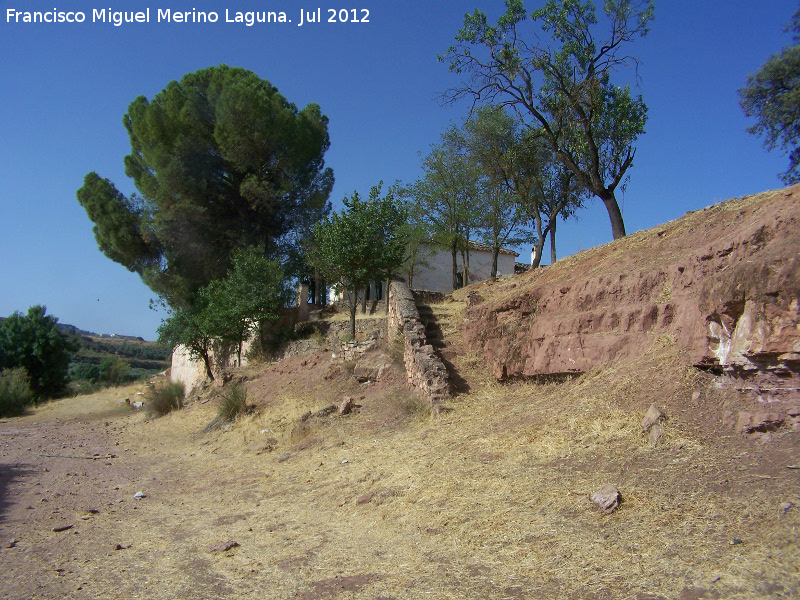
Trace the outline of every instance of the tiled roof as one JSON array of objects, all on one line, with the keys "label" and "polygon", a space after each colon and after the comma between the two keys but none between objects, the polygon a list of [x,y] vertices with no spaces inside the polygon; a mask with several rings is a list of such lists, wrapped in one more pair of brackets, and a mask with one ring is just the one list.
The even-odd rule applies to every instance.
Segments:
[{"label": "tiled roof", "polygon": [[[490,245],[470,240],[470,248],[481,251],[492,252],[492,248]],[[512,255],[516,257],[520,254],[510,249],[500,248],[499,253],[506,255]]]}]

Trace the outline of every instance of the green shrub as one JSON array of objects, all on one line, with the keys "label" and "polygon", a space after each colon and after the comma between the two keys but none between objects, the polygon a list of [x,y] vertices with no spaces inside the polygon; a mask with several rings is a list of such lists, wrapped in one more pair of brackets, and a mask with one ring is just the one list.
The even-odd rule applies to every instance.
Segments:
[{"label": "green shrub", "polygon": [[98,379],[100,375],[100,370],[97,364],[79,362],[72,362],[69,367],[68,376],[71,381],[85,381],[95,383]]},{"label": "green shrub", "polygon": [[220,402],[218,408],[218,421],[231,422],[235,420],[238,415],[247,411],[247,390],[245,384],[240,382],[232,385],[221,395]]},{"label": "green shrub", "polygon": [[118,386],[127,380],[130,367],[128,363],[116,356],[106,356],[101,361],[98,367],[99,374],[98,379],[113,386]]},{"label": "green shrub", "polygon": [[76,380],[70,381],[68,385],[69,393],[72,396],[86,395],[91,394],[103,389],[103,385],[98,383],[94,383],[88,380],[83,379],[81,380]]},{"label": "green shrub", "polygon": [[16,416],[22,413],[27,406],[33,403],[34,397],[30,387],[28,373],[22,368],[16,368],[12,369],[6,369],[0,372],[0,417]]},{"label": "green shrub", "polygon": [[149,417],[158,417],[163,416],[174,410],[182,409],[185,390],[183,382],[176,382],[157,385],[149,389],[145,396],[145,409]]}]

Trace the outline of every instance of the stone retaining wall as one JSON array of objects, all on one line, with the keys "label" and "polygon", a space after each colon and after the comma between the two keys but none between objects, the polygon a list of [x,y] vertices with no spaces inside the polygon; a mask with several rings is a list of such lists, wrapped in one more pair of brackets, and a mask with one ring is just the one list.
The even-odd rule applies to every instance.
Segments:
[{"label": "stone retaining wall", "polygon": [[392,281],[389,292],[389,313],[388,330],[390,336],[397,334],[403,335],[404,349],[404,359],[407,383],[424,393],[436,408],[442,400],[450,397],[447,369],[430,344],[426,344],[425,327],[421,321],[412,292],[404,282]]}]

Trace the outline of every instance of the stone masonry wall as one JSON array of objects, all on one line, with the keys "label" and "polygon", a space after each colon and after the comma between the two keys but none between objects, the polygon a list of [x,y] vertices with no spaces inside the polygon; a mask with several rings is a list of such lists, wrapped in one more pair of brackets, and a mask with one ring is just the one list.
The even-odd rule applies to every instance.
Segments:
[{"label": "stone masonry wall", "polygon": [[404,282],[392,281],[389,292],[389,317],[388,328],[389,336],[399,333],[403,336],[404,348],[404,359],[407,383],[424,393],[435,407],[443,400],[450,397],[447,369],[432,347],[428,344],[425,335],[425,328],[421,320],[411,291]]}]

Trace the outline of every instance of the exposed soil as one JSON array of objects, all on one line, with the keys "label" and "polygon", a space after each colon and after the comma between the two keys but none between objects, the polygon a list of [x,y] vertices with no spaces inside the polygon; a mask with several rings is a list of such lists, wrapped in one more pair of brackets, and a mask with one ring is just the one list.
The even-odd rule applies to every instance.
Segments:
[{"label": "exposed soil", "polygon": [[[657,344],[641,361],[607,366],[567,382],[496,384],[480,358],[455,345],[454,363],[473,391],[456,397],[437,421],[397,381],[360,385],[320,354],[241,371],[259,410],[235,423],[228,431],[202,432],[215,415],[213,390],[180,412],[151,421],[116,401],[133,390],[55,402],[24,417],[0,422],[3,452],[0,495],[0,540],[16,544],[1,550],[4,598],[300,598],[304,599],[507,598],[791,598],[800,595],[798,538],[800,475],[798,433],[783,428],[768,440],[739,436],[719,422],[721,406],[742,401],[735,392],[715,389],[713,377],[686,366],[680,349]],[[664,439],[651,449],[639,421],[652,401],[665,412]],[[605,516],[587,497],[609,481],[622,492],[619,511]],[[359,408],[351,416],[299,418],[345,396],[357,394]],[[434,307],[445,334],[456,330],[464,305],[449,303]]]}]

